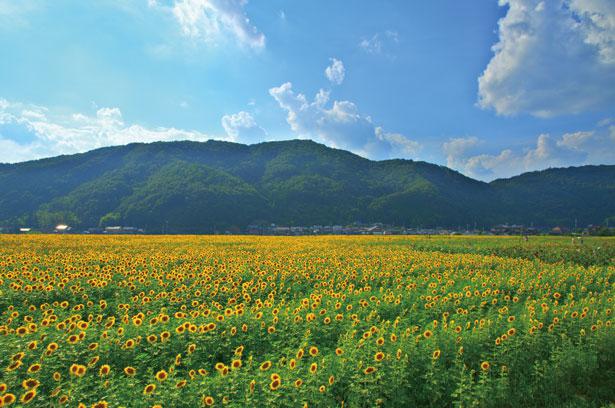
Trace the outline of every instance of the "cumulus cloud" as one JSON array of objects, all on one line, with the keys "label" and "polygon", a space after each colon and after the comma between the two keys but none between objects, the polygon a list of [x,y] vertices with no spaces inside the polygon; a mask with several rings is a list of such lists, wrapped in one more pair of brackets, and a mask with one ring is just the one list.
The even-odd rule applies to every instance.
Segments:
[{"label": "cumulus cloud", "polygon": [[609,136],[610,130],[604,129],[566,133],[554,138],[547,134],[542,134],[537,137],[535,145],[519,151],[511,149],[505,149],[495,154],[478,153],[482,141],[475,137],[451,139],[442,146],[447,159],[447,165],[469,176],[487,180],[497,178],[510,177],[525,172],[545,169],[551,167],[564,167],[575,165],[615,163],[615,139]]},{"label": "cumulus cloud", "polygon": [[213,138],[200,132],[163,127],[149,128],[139,125],[125,123],[120,109],[102,107],[93,115],[75,113],[70,115],[54,113],[44,107],[13,102],[0,99],[0,162],[13,162],[65,154],[82,152],[96,148],[114,145],[121,145],[134,142],[144,142],[186,140],[204,141]]},{"label": "cumulus cloud", "polygon": [[589,110],[613,106],[615,101],[615,4],[612,0],[500,0],[500,4],[508,7],[507,13],[499,22],[499,41],[492,47],[494,55],[478,80],[478,104],[483,108],[491,108],[501,115],[527,113],[539,117],[550,117],[563,114],[574,114]]},{"label": "cumulus cloud", "polygon": [[224,115],[221,120],[222,125],[226,133],[232,141],[234,141],[251,144],[263,141],[267,135],[266,131],[258,125],[252,115],[249,112],[241,111],[237,113],[229,115]]},{"label": "cumulus cloud", "polygon": [[343,81],[345,77],[345,68],[342,62],[335,58],[330,58],[331,63],[332,64],[325,69],[325,74],[328,80],[332,83],[336,85],[340,85]]},{"label": "cumulus cloud", "polygon": [[227,38],[231,38],[242,46],[257,50],[265,48],[266,36],[256,28],[247,16],[244,8],[248,0],[174,0],[170,6],[163,5],[157,0],[148,0],[149,7],[166,11],[171,13],[177,21],[184,36],[211,44],[218,44],[224,42]]},{"label": "cumulus cloud", "polygon": [[419,150],[420,146],[417,142],[413,141],[398,133],[387,133],[382,128],[375,126],[370,117],[364,116],[360,114],[356,105],[349,101],[334,101],[329,104],[330,92],[320,89],[311,102],[304,94],[293,92],[292,83],[288,82],[269,90],[270,95],[275,99],[281,108],[287,112],[287,121],[293,131],[301,137],[314,139],[335,147],[349,150],[367,157],[378,159],[413,155]]},{"label": "cumulus cloud", "polygon": [[465,155],[470,149],[474,147],[479,143],[478,138],[474,137],[470,137],[466,138],[453,138],[443,144],[442,148],[447,158],[447,163],[448,167],[455,168],[462,166],[464,161]]}]

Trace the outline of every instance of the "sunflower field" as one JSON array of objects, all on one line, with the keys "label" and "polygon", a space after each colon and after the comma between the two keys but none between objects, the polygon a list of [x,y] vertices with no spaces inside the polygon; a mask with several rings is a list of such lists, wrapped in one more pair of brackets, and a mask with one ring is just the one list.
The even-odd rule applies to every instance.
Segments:
[{"label": "sunflower field", "polygon": [[22,236],[0,235],[0,406],[73,407],[191,407],[214,406],[243,407],[518,407],[522,406],[599,407],[615,405],[615,331],[611,323],[615,292],[615,240],[606,238],[575,242],[567,238],[520,238],[355,236],[349,237],[148,236]]}]

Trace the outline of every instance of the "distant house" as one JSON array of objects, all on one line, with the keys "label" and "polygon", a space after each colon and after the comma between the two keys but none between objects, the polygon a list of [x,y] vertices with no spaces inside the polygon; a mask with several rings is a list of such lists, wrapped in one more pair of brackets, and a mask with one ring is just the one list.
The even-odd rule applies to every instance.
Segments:
[{"label": "distant house", "polygon": [[103,232],[106,234],[135,234],[144,233],[144,230],[136,227],[124,226],[109,226],[105,228]]},{"label": "distant house", "polygon": [[522,225],[514,224],[510,225],[506,224],[495,225],[491,230],[491,232],[496,235],[520,235],[526,233],[526,228]]},{"label": "distant house", "polygon": [[261,235],[264,233],[265,229],[266,228],[261,225],[255,224],[250,224],[246,229],[246,233],[250,235]]},{"label": "distant house", "polygon": [[55,227],[54,232],[59,233],[66,233],[70,231],[71,229],[71,227],[65,224],[60,224]]},{"label": "distant house", "polygon": [[276,226],[273,231],[274,231],[274,234],[279,235],[290,235],[291,229],[290,227],[282,226]]},{"label": "distant house", "polygon": [[114,234],[121,233],[122,229],[122,227],[120,226],[107,226],[109,227],[105,227],[104,232],[110,234]]},{"label": "distant house", "polygon": [[32,229],[29,227],[21,227],[23,228],[19,228],[19,232],[22,233],[30,233]]},{"label": "distant house", "polygon": [[365,229],[365,233],[373,235],[383,235],[385,232],[382,226],[383,225],[374,225]]}]

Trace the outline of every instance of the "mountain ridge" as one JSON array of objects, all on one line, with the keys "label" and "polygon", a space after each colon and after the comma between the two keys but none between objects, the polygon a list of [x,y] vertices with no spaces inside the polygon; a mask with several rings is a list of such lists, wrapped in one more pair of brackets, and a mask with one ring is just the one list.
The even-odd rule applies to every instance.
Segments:
[{"label": "mountain ridge", "polygon": [[11,164],[0,164],[0,226],[32,226],[47,228],[62,222],[82,228],[118,224],[142,227],[151,232],[169,231],[190,233],[242,228],[253,222],[291,225],[344,224],[356,221],[428,226],[489,225],[506,222],[540,225],[598,224],[615,214],[615,166],[601,165],[549,169],[487,182],[475,180],[445,166],[407,159],[374,161],[344,150],[331,148],[310,140],[273,141],[250,145],[211,140],[206,142],[193,141],[138,143],[100,148],[86,152]]}]

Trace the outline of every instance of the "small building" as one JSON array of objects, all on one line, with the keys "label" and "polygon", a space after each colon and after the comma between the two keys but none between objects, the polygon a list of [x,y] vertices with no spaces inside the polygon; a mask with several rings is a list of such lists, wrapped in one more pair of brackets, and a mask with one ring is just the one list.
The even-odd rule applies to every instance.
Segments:
[{"label": "small building", "polygon": [[33,230],[29,227],[21,227],[20,229],[19,227],[19,232],[22,233],[29,233]]},{"label": "small building", "polygon": [[71,227],[65,224],[60,224],[56,226],[54,230],[55,233],[66,233],[70,231],[71,229]]},{"label": "small building", "polygon": [[522,225],[514,224],[510,225],[506,224],[495,225],[491,230],[491,232],[496,235],[521,235],[526,233],[526,228]]},{"label": "small building", "polygon": [[126,226],[109,226],[104,229],[103,233],[108,234],[137,234],[144,233],[144,230],[136,227]]}]

